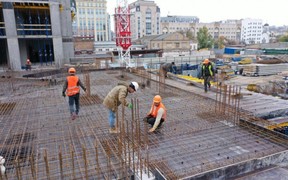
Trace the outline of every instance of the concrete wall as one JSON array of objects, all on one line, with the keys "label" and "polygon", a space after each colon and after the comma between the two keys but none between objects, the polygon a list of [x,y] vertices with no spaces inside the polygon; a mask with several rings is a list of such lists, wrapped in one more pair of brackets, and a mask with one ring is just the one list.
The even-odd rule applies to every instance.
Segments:
[{"label": "concrete wall", "polygon": [[2,2],[3,8],[3,13],[5,25],[6,35],[7,39],[8,55],[8,66],[13,70],[21,70],[21,66],[20,53],[18,40],[17,35],[16,27],[14,10],[13,5],[11,2]]},{"label": "concrete wall", "polygon": [[63,63],[69,63],[71,57],[74,57],[74,47],[73,38],[72,25],[71,8],[70,4],[70,0],[60,0],[61,3],[63,7],[63,9],[61,12],[60,10],[61,24],[62,42],[63,44]]},{"label": "concrete wall", "polygon": [[[21,66],[24,66],[28,57],[27,51],[26,40],[19,40],[20,58],[21,56]],[[30,56],[29,58],[31,58]]]},{"label": "concrete wall", "polygon": [[64,57],[63,54],[63,48],[62,39],[61,28],[60,13],[59,4],[54,2],[51,2],[50,5],[50,14],[52,30],[53,43],[54,51],[54,55],[55,63],[56,67],[62,67],[64,63],[63,62]]}]

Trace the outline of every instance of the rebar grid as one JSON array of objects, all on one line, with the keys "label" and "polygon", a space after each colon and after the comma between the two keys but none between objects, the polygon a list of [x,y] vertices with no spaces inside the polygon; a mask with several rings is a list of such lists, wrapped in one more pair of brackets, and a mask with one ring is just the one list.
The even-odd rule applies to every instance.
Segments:
[{"label": "rebar grid", "polygon": [[[1,88],[5,89],[4,93],[10,96],[1,96],[0,112],[7,112],[1,108],[11,104],[15,104],[10,112],[1,114],[0,119],[2,123],[0,141],[2,146],[0,153],[6,160],[6,179],[87,179],[91,178],[98,179],[107,179],[120,178],[124,179],[136,174],[140,176],[151,171],[156,168],[168,179],[180,179],[199,173],[235,163],[276,153],[287,149],[287,141],[282,138],[249,126],[239,125],[239,117],[248,117],[247,113],[239,113],[239,99],[232,99],[232,95],[240,90],[235,87],[230,87],[218,91],[216,101],[196,94],[166,85],[150,77],[144,72],[136,73],[137,77],[127,72],[113,71],[105,72],[91,72],[85,83],[91,82],[90,87],[90,95],[82,93],[80,115],[78,119],[71,121],[69,116],[67,99],[61,98],[62,85],[33,86],[34,81],[38,84],[39,80],[20,80],[12,79],[5,82]],[[149,85],[128,97],[134,105],[132,112],[126,108],[120,107],[117,114],[117,124],[121,131],[118,135],[108,133],[108,113],[106,109],[100,102],[117,83],[120,79],[129,83],[131,80],[145,83],[145,77],[149,77]],[[162,128],[154,133],[148,134],[149,127],[142,120],[151,107],[153,96],[158,93],[159,84],[165,88],[160,94],[167,109],[167,120]],[[22,86],[24,93],[11,92],[11,81],[15,87],[26,83],[31,85]],[[80,78],[84,77],[80,73]],[[98,101],[94,100],[96,96]]]}]

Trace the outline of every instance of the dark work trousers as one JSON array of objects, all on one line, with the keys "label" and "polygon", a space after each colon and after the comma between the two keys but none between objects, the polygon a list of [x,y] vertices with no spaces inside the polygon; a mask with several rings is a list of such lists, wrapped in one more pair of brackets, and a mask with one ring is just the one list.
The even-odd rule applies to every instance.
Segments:
[{"label": "dark work trousers", "polygon": [[[145,117],[144,120],[146,122],[152,126],[154,126],[156,120],[157,119],[151,116],[147,116],[149,117]],[[160,122],[157,128],[157,129],[161,127],[161,126],[164,121],[164,120],[165,119],[161,118]]]},{"label": "dark work trousers", "polygon": [[[79,112],[79,101],[80,93],[78,93],[76,94],[71,96],[67,96],[69,97],[69,106],[70,112],[72,115],[74,111],[76,114],[77,116]],[[74,105],[75,103],[76,110],[74,109]]]},{"label": "dark work trousers", "polygon": [[211,87],[211,83],[210,82],[212,77],[210,76],[204,76],[204,88],[206,93],[208,89],[208,86],[210,88]]}]

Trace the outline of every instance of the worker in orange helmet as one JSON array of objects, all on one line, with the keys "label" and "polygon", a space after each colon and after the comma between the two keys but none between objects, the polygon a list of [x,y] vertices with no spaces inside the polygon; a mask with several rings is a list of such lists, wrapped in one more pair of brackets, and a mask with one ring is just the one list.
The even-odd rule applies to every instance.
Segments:
[{"label": "worker in orange helmet", "polygon": [[201,70],[201,76],[204,80],[204,89],[206,93],[208,90],[208,86],[209,88],[210,90],[211,84],[210,82],[212,78],[213,77],[215,72],[214,73],[214,68],[212,64],[209,60],[210,59],[205,59],[203,62],[203,64]]},{"label": "worker in orange helmet", "polygon": [[31,71],[32,67],[31,69],[32,64],[29,58],[28,57],[25,64],[26,66],[26,71],[29,70]]},{"label": "worker in orange helmet", "polygon": [[[66,94],[69,98],[69,107],[72,121],[78,117],[78,115],[80,108],[79,100],[80,96],[80,86],[85,92],[86,90],[86,89],[82,82],[80,81],[79,77],[75,75],[76,71],[75,68],[69,68],[68,72],[69,74],[66,79],[65,84],[64,84],[62,93],[63,97],[66,97]],[[74,109],[74,105],[75,103],[75,107]]]},{"label": "worker in orange helmet", "polygon": [[153,99],[153,102],[150,110],[148,114],[144,119],[145,123],[146,122],[153,126],[151,127],[153,128],[149,129],[149,132],[154,132],[155,130],[160,128],[162,124],[166,119],[166,109],[163,103],[162,104],[162,99],[160,95],[156,95]]}]

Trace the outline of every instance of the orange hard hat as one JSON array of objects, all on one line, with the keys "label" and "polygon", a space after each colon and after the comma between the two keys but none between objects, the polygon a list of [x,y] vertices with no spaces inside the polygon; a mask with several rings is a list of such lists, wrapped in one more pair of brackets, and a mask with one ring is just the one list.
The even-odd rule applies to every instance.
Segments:
[{"label": "orange hard hat", "polygon": [[210,62],[209,59],[205,59],[203,62],[203,64],[208,64]]},{"label": "orange hard hat", "polygon": [[68,72],[69,74],[73,74],[77,72],[76,71],[75,68],[69,68]]},{"label": "orange hard hat", "polygon": [[160,95],[156,95],[153,99],[153,102],[155,103],[159,103],[163,100],[162,99]]}]

